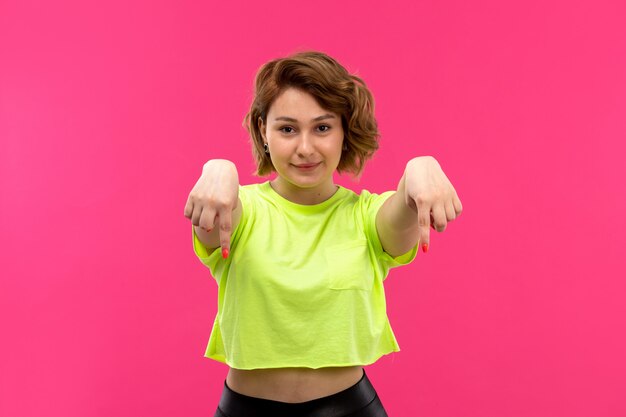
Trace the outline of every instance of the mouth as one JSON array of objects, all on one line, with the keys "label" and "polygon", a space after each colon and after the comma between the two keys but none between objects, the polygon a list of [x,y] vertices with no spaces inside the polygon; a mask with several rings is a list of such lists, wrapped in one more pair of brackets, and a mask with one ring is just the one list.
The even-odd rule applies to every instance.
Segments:
[{"label": "mouth", "polygon": [[320,162],[316,163],[298,164],[292,164],[294,167],[300,170],[312,170],[319,166],[322,163]]}]

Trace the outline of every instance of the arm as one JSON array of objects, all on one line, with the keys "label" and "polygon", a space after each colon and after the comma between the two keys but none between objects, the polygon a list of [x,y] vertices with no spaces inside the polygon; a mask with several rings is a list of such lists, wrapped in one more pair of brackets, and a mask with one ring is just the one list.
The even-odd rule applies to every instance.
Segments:
[{"label": "arm", "polygon": [[454,188],[443,172],[438,162],[429,156],[415,158],[408,162],[396,192],[382,205],[377,214],[376,223],[378,234],[384,250],[394,257],[404,254],[419,242],[422,243],[424,252],[426,252],[429,244],[429,227],[432,221],[437,231],[441,232],[445,230],[447,222],[453,220],[461,214],[462,206]]},{"label": "arm", "polygon": [[220,222],[219,215],[215,220],[215,224],[213,230],[207,231],[200,226],[196,225],[194,227],[195,232],[201,242],[209,249],[213,249],[221,246],[229,249],[229,245],[223,245],[221,240],[220,233],[222,232],[227,234],[228,241],[230,240],[230,236],[233,230],[235,230],[240,220],[242,211],[241,205],[241,201],[238,197],[236,208],[231,212],[231,223],[229,227],[227,222]]},{"label": "arm", "polygon": [[230,248],[230,238],[232,231],[236,228],[241,217],[242,207],[238,194],[239,186],[238,174],[235,165],[230,161],[217,159],[208,161],[204,166],[202,174],[189,195],[183,215],[191,220],[194,226],[194,230],[199,239],[206,247],[211,249],[221,246],[223,258],[227,258]]}]

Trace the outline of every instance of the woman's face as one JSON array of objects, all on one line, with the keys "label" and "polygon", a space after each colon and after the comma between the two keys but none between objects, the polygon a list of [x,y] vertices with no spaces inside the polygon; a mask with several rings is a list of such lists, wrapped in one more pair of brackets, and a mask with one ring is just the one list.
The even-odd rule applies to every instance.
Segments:
[{"label": "woman's face", "polygon": [[340,162],[344,137],[341,117],[320,107],[314,97],[308,93],[294,88],[288,88],[275,99],[267,115],[267,123],[265,127],[260,118],[258,123],[264,140],[268,145],[271,160],[281,181],[286,181],[292,187],[323,192],[333,188],[333,174]]}]

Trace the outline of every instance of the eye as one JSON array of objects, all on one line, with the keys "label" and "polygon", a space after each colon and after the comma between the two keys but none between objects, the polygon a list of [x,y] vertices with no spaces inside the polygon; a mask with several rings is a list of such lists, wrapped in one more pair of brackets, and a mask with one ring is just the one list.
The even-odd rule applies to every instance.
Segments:
[{"label": "eye", "polygon": [[322,132],[326,132],[331,129],[331,127],[327,125],[321,125],[319,126],[320,130],[322,128],[326,128],[325,130],[321,130]]},{"label": "eye", "polygon": [[[292,133],[293,129],[292,127],[288,126],[284,126],[280,128],[279,127],[279,131],[283,132],[284,133]],[[291,131],[286,131],[283,129],[291,129]]]}]

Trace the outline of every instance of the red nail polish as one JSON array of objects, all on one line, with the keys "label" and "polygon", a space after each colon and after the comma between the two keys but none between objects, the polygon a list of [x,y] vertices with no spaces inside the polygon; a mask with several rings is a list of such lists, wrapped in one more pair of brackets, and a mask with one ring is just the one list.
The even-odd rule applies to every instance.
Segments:
[{"label": "red nail polish", "polygon": [[424,253],[428,252],[428,244],[423,244],[422,247]]},{"label": "red nail polish", "polygon": [[223,249],[222,250],[222,255],[224,259],[228,258],[229,252],[229,250],[225,248]]}]

